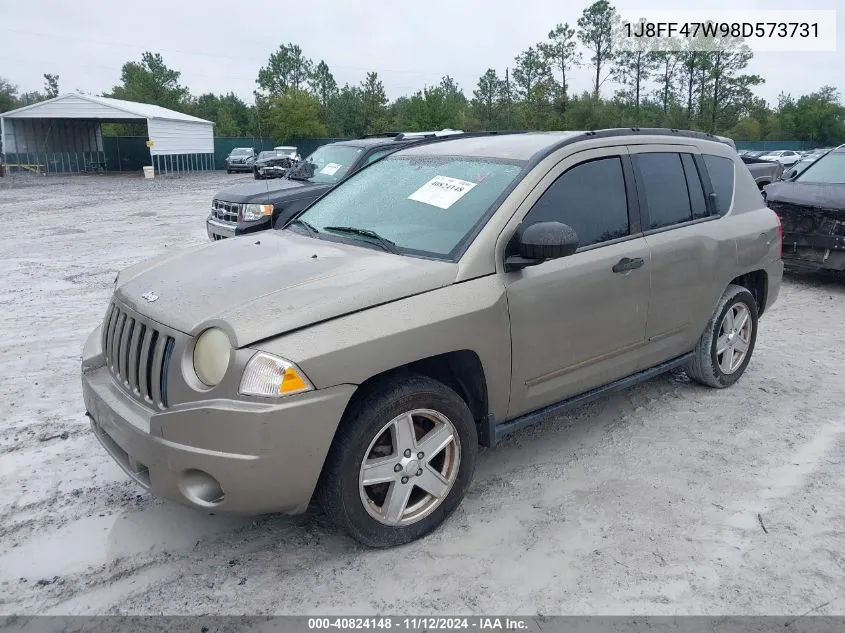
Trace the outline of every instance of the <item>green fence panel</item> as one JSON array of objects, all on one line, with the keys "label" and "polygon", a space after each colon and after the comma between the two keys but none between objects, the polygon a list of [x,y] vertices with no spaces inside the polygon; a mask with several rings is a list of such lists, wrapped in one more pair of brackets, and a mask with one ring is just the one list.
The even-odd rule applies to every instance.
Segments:
[{"label": "green fence panel", "polygon": [[146,146],[147,137],[120,136],[118,137],[103,137],[103,146],[106,157],[108,171],[140,172],[144,166],[151,165],[150,149]]},{"label": "green fence panel", "polygon": [[812,149],[818,145],[808,141],[789,141],[768,140],[764,141],[735,141],[736,147],[739,150],[763,151],[786,150],[800,151],[805,150]]}]

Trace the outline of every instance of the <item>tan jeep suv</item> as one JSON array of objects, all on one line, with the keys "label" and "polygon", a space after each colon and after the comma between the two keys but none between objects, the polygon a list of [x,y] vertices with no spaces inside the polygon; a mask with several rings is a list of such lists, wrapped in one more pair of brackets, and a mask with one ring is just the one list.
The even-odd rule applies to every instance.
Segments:
[{"label": "tan jeep suv", "polygon": [[351,536],[370,546],[390,546],[419,538],[443,522],[460,503],[472,479],[479,445],[493,446],[507,434],[571,407],[678,367],[698,382],[720,389],[738,381],[752,358],[760,315],[776,300],[782,275],[780,226],[734,149],[714,136],[673,130],[620,129],[581,133],[468,134],[401,150],[365,168],[292,219],[283,229],[207,244],[140,263],[120,273],[104,319],[86,343],[82,363],[84,400],[96,437],[134,480],[158,495],[199,509],[249,514],[304,511],[314,497]]}]

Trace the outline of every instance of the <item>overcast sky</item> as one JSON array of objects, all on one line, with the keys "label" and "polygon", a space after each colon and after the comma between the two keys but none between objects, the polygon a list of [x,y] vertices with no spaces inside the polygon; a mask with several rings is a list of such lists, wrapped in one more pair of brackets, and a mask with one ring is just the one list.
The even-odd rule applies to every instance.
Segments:
[{"label": "overcast sky", "polygon": [[[0,27],[0,74],[24,91],[42,89],[42,73],[59,73],[61,92],[78,90],[98,94],[117,84],[123,62],[138,59],[144,50],[160,52],[169,66],[182,72],[181,81],[194,93],[233,91],[251,104],[258,69],[281,43],[295,42],[316,62],[325,58],[339,84],[360,82],[368,70],[377,70],[391,99],[437,83],[443,74],[452,75],[470,99],[478,78],[490,66],[503,73],[519,52],[545,38],[549,30],[559,21],[574,24],[588,2],[549,0],[406,0],[355,2],[348,0],[321,0],[317,2],[258,0],[228,3],[191,0],[147,0],[131,3],[108,0],[40,0],[13,2],[9,0]],[[837,17],[837,53],[757,53],[749,69],[767,79],[757,93],[773,103],[781,91],[799,95],[831,83],[845,93],[845,4]],[[675,10],[680,9],[837,9],[838,0],[709,0],[705,3],[686,0],[617,0],[617,9]],[[589,88],[590,72],[583,68],[574,75],[573,89],[580,92]]]}]

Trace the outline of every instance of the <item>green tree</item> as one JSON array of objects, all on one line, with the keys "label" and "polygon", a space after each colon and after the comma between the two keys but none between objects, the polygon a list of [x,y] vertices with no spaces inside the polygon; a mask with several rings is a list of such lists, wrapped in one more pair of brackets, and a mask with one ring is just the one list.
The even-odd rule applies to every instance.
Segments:
[{"label": "green tree", "polygon": [[393,111],[396,122],[402,129],[412,131],[437,130],[446,128],[459,129],[464,127],[464,112],[466,104],[466,98],[451,76],[444,76],[438,86],[425,88],[409,98],[400,98],[394,105]]},{"label": "green tree", "polygon": [[0,112],[10,111],[19,107],[18,98],[18,87],[1,77],[0,78]]},{"label": "green tree", "polygon": [[216,136],[245,136],[252,135],[251,115],[249,106],[236,95],[231,92],[225,95],[215,95],[211,93],[204,94],[194,99],[190,114],[211,121],[215,123],[214,132]]},{"label": "green tree", "polygon": [[760,121],[749,117],[739,120],[730,133],[731,138],[736,140],[753,141],[757,141],[762,139],[762,127]]},{"label": "green tree", "polygon": [[358,87],[347,84],[330,100],[329,115],[329,128],[332,135],[347,137],[356,137],[361,135],[365,132],[361,122],[361,112],[363,108],[363,97],[361,91]]},{"label": "green tree", "polygon": [[591,55],[590,60],[594,70],[593,93],[597,97],[603,84],[610,76],[609,70],[613,60],[612,35],[616,13],[614,7],[606,0],[598,0],[585,9],[577,21],[578,31],[578,38]]},{"label": "green tree", "polygon": [[501,118],[500,109],[500,100],[503,82],[493,68],[486,71],[479,79],[477,87],[473,92],[472,108],[475,115],[483,129],[495,129],[500,123]]},{"label": "green tree", "polygon": [[557,86],[558,100],[561,106],[561,112],[565,111],[566,104],[569,90],[568,73],[581,64],[582,53],[577,49],[577,43],[575,39],[575,30],[567,23],[558,24],[548,33],[548,41],[538,44],[538,48],[548,66],[560,72],[561,79]]},{"label": "green tree", "polygon": [[270,97],[268,101],[266,119],[269,124],[269,132],[272,137],[283,141],[294,138],[327,136],[327,130],[325,126],[320,120],[320,104],[317,98],[305,90],[290,88],[282,95]]},{"label": "green tree", "polygon": [[270,55],[267,66],[261,66],[256,81],[262,94],[266,96],[282,96],[290,89],[299,90],[305,88],[312,75],[313,67],[313,62],[304,56],[301,48],[297,44],[290,43],[281,45],[278,50]]},{"label": "green tree", "polygon": [[823,86],[819,91],[800,97],[795,104],[794,116],[797,138],[822,145],[837,145],[845,142],[845,110],[840,102],[840,95],[837,89],[832,86]]},{"label": "green tree", "polygon": [[764,81],[760,76],[742,73],[753,56],[749,47],[738,41],[721,41],[718,49],[709,53],[707,81],[709,85],[709,119],[706,129],[712,133],[732,127],[750,103],[753,97],[751,87],[761,85]]},{"label": "green tree", "polygon": [[43,75],[44,81],[44,91],[47,98],[56,98],[59,94],[59,75],[46,73]]},{"label": "green tree", "polygon": [[313,69],[309,81],[309,85],[312,92],[317,98],[320,104],[320,117],[325,126],[329,124],[329,109],[332,99],[338,94],[338,87],[335,79],[325,61],[321,60]]},{"label": "green tree", "polygon": [[362,133],[371,133],[382,131],[388,121],[387,99],[383,84],[379,78],[377,72],[368,72],[366,78],[361,84],[360,89],[361,99],[359,117],[359,122]]},{"label": "green tree", "polygon": [[615,59],[616,65],[615,70],[617,81],[623,85],[622,95],[628,103],[634,106],[634,123],[639,124],[640,108],[642,97],[646,83],[656,69],[658,60],[654,53],[648,50],[644,43],[632,50],[627,50],[618,52]]},{"label": "green tree", "polygon": [[655,73],[658,84],[657,83],[656,95],[661,105],[664,115],[667,114],[670,106],[677,98],[676,80],[682,61],[681,54],[675,51],[657,51],[654,53],[655,59]]},{"label": "green tree", "polygon": [[103,95],[125,100],[153,104],[179,111],[185,111],[189,104],[189,89],[179,84],[181,73],[166,66],[161,55],[157,53],[144,52],[140,63],[132,61],[124,63],[121,73],[121,84],[112,88],[111,92]]},{"label": "green tree", "polygon": [[525,51],[519,54],[515,59],[513,75],[514,92],[520,101],[524,119],[530,127],[543,129],[549,114],[553,81],[548,63],[540,52],[534,47],[530,47]]}]

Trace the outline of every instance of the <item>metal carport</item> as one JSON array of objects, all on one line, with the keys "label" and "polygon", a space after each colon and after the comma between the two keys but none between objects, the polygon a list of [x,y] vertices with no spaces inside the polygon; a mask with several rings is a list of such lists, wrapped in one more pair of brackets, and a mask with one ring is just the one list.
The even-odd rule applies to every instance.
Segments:
[{"label": "metal carport", "polygon": [[44,101],[0,114],[0,142],[3,160],[8,170],[25,170],[41,173],[78,173],[104,170],[109,160],[103,141],[102,123],[146,123],[149,157],[145,162],[161,173],[206,170],[214,169],[214,143],[212,122],[154,105],[81,94],[69,93]]}]

